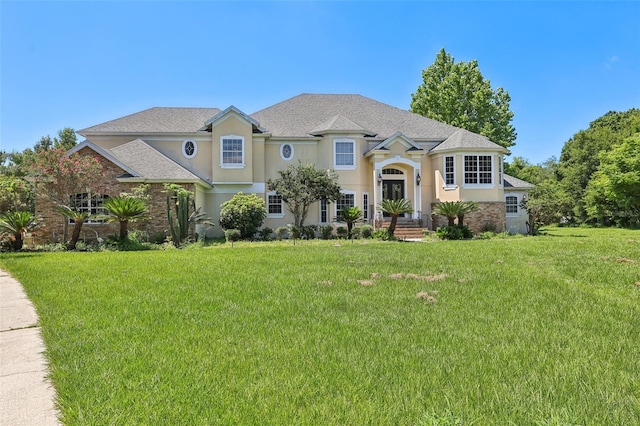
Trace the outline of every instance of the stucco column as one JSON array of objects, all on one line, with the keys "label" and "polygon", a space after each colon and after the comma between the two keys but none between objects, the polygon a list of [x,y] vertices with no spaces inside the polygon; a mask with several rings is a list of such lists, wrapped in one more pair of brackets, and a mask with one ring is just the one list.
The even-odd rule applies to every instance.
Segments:
[{"label": "stucco column", "polygon": [[413,196],[414,201],[413,205],[414,209],[413,215],[413,219],[421,219],[422,199],[422,191],[421,189],[422,183],[419,186],[417,182],[419,175],[422,180],[422,175],[420,166],[416,166],[418,167],[414,167],[414,171],[413,175],[414,179],[413,181],[414,187],[414,198]]}]

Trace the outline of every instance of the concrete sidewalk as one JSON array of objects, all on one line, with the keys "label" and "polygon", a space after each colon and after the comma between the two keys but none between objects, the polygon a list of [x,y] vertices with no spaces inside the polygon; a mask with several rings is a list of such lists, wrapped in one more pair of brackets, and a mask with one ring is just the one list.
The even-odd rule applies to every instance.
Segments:
[{"label": "concrete sidewalk", "polygon": [[0,269],[0,425],[15,426],[30,425],[59,425],[58,412],[54,404],[55,390],[47,379],[48,367],[43,353],[45,349],[40,333],[37,314],[32,304],[27,298],[21,284],[4,271]]}]

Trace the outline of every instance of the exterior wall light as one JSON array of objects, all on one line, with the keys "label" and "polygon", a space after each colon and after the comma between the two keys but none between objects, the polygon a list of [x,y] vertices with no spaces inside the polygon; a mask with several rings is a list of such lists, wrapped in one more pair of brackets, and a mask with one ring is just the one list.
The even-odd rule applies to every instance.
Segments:
[{"label": "exterior wall light", "polygon": [[421,177],[419,171],[416,177],[416,184],[419,186],[421,182]]}]

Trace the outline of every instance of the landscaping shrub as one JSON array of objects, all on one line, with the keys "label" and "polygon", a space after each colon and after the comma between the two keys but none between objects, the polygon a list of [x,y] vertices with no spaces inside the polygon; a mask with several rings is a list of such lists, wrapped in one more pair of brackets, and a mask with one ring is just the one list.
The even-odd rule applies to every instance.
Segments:
[{"label": "landscaping shrub", "polygon": [[469,239],[473,237],[473,233],[468,226],[464,225],[463,226],[453,225],[445,225],[440,227],[435,231],[437,236],[441,239],[452,240]]},{"label": "landscaping shrub", "polygon": [[235,229],[229,229],[225,230],[225,237],[227,241],[232,243],[232,248],[234,242],[240,240],[242,236],[241,232],[239,230]]},{"label": "landscaping shrub", "polygon": [[354,227],[352,230],[351,235],[352,233],[351,238],[354,239],[359,239],[361,236],[361,227]]},{"label": "landscaping shrub", "polygon": [[239,230],[243,239],[249,239],[254,236],[266,217],[266,212],[265,201],[255,194],[244,194],[240,192],[232,196],[231,200],[225,202],[221,205],[220,216],[220,226],[226,230],[234,229]]},{"label": "landscaping shrub", "polygon": [[368,239],[372,237],[374,231],[372,226],[370,225],[364,225],[360,227],[361,231],[361,234],[362,238]]},{"label": "landscaping shrub", "polygon": [[288,229],[288,227],[284,226],[279,226],[275,231],[277,240],[281,240],[287,237]]},{"label": "landscaping shrub", "polygon": [[309,240],[317,238],[315,233],[316,229],[316,225],[306,225],[301,227],[300,228],[300,232],[301,238]]},{"label": "landscaping shrub", "polygon": [[258,233],[260,240],[264,241],[268,241],[271,240],[271,236],[274,232],[272,228],[268,227],[266,227],[261,229]]},{"label": "landscaping shrub", "polygon": [[343,226],[340,226],[336,228],[336,233],[338,238],[344,239],[347,237],[348,233],[348,232],[347,228]]},{"label": "landscaping shrub", "polygon": [[331,225],[322,225],[324,226],[320,226],[319,231],[320,229],[320,237],[325,240],[328,240],[333,238],[333,226]]},{"label": "landscaping shrub", "polygon": [[374,232],[372,235],[373,238],[385,241],[389,241],[397,239],[394,236],[390,235],[387,228],[383,228]]}]

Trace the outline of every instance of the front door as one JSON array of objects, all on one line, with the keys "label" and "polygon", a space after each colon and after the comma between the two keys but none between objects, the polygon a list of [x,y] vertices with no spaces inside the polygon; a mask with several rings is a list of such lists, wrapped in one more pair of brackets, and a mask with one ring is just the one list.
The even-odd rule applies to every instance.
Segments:
[{"label": "front door", "polygon": [[[404,180],[384,180],[382,184],[382,200],[389,199],[400,199],[404,198]],[[389,215],[385,213],[384,216],[388,217]]]}]

